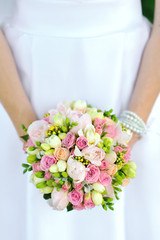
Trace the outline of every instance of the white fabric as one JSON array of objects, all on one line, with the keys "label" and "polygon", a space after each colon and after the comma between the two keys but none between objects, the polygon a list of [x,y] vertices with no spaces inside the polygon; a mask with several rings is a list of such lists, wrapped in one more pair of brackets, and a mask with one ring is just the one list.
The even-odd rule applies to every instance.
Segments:
[{"label": "white fabric", "polygon": [[[134,86],[144,48],[147,43],[152,26],[146,18],[142,16],[141,0],[21,0],[17,0],[15,11],[11,18],[5,18],[2,29],[11,48],[16,63],[20,78],[27,93],[39,118],[48,110],[56,106],[58,102],[65,100],[84,99],[90,104],[104,110],[113,108],[117,115],[126,108]],[[156,101],[147,123],[150,128],[144,138],[135,144],[132,153],[132,158],[138,165],[137,177],[126,189],[121,195],[121,200],[116,203],[114,212],[105,212],[101,207],[86,211],[60,212],[53,211],[46,203],[35,187],[29,182],[29,175],[22,175],[21,163],[25,161],[26,157],[23,153],[22,148],[12,124],[4,111],[2,113],[0,128],[0,146],[2,170],[1,174],[2,188],[0,223],[2,227],[1,234],[4,240],[12,239],[17,240],[43,240],[56,239],[73,240],[90,239],[95,240],[99,238],[114,240],[132,240],[151,239],[158,240],[160,236],[160,230],[158,226],[160,209],[159,205],[160,193],[157,187],[159,171],[160,115],[159,111],[160,95]]]}]

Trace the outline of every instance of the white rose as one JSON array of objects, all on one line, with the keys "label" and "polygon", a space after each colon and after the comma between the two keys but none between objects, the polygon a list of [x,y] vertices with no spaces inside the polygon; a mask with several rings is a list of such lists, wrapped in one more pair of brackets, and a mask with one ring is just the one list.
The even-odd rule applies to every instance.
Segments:
[{"label": "white rose", "polygon": [[63,160],[59,160],[57,163],[58,171],[61,172],[65,171],[67,167],[67,165],[66,161]]},{"label": "white rose", "polygon": [[59,137],[55,135],[54,135],[50,136],[50,137],[45,139],[45,142],[53,148],[60,147],[61,147],[61,141]]},{"label": "white rose", "polygon": [[72,160],[74,159],[70,156],[67,162],[67,172],[70,177],[77,183],[81,182],[85,179],[86,175],[86,169],[84,165],[80,162],[76,160]]}]

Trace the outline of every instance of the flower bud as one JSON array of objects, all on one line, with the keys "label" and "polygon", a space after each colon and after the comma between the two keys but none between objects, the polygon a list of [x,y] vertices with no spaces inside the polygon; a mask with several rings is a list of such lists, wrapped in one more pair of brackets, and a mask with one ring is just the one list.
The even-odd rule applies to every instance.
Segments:
[{"label": "flower bud", "polygon": [[35,163],[37,159],[36,155],[31,155],[27,157],[27,162],[30,164],[34,163],[34,161]]},{"label": "flower bud", "polygon": [[30,177],[30,182],[34,184],[35,185],[38,183],[46,181],[45,180],[45,178],[39,178],[35,176],[36,175],[32,173]]},{"label": "flower bud", "polygon": [[27,153],[31,155],[36,155],[38,153],[38,149],[37,149],[34,147],[28,147],[26,150]]},{"label": "flower bud", "polygon": [[46,143],[42,143],[41,145],[42,149],[46,151],[50,150],[50,146],[47,144]]},{"label": "flower bud", "polygon": [[131,161],[128,161],[128,163],[124,165],[125,166],[121,169],[128,177],[132,178],[135,178],[136,174],[136,170],[137,166],[135,162]]},{"label": "flower bud", "polygon": [[46,187],[39,189],[40,193],[42,193],[47,194],[52,192],[53,191],[53,187],[46,186]]},{"label": "flower bud", "polygon": [[54,135],[50,136],[50,137],[45,139],[45,142],[51,146],[52,148],[61,147],[61,141],[59,137],[55,135]]},{"label": "flower bud", "polygon": [[64,124],[64,120],[61,113],[58,113],[54,115],[54,124],[58,126],[63,126]]},{"label": "flower bud", "polygon": [[50,172],[54,173],[58,172],[58,169],[57,164],[53,164],[49,169]]},{"label": "flower bud", "polygon": [[49,150],[44,152],[44,155],[52,155],[54,151],[55,150],[51,149]]},{"label": "flower bud", "polygon": [[66,161],[63,160],[59,160],[57,163],[58,171],[61,172],[65,171],[67,167],[67,165]]},{"label": "flower bud", "polygon": [[103,193],[105,191],[105,187],[100,183],[96,182],[98,183],[93,183],[92,185],[93,189],[97,191],[98,192]]},{"label": "flower bud", "polygon": [[82,100],[76,100],[78,101],[73,101],[72,104],[72,108],[74,109],[83,111],[84,110],[87,108],[87,104],[86,101]]},{"label": "flower bud", "polygon": [[66,136],[68,134],[64,133],[60,133],[58,136],[62,141]]},{"label": "flower bud", "polygon": [[95,205],[99,205],[102,204],[103,200],[102,194],[94,190],[93,192],[92,190],[91,196],[92,194],[92,199]]}]

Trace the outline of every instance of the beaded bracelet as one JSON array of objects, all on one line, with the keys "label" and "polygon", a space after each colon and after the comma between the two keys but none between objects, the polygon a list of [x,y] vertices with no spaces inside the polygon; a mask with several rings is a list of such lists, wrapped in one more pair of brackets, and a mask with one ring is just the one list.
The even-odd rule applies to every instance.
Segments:
[{"label": "beaded bracelet", "polygon": [[144,122],[137,114],[133,112],[128,110],[124,110],[120,115],[119,117],[119,121],[127,128],[136,133],[136,135],[142,137],[146,132],[147,128],[145,123]]}]

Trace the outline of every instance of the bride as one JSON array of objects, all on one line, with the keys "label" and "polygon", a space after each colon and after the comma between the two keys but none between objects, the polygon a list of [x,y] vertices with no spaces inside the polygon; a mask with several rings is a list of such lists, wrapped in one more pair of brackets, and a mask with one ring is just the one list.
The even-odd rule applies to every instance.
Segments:
[{"label": "bride", "polygon": [[[160,0],[155,1],[155,12],[153,25],[142,15],[141,0],[16,0],[14,12],[8,18],[4,17],[0,33],[0,100],[3,106],[1,106],[0,131],[1,173],[2,189],[0,211],[1,235],[4,240],[31,240],[58,239],[71,240],[90,239],[95,240],[99,238],[115,240],[123,240],[160,239],[159,216],[160,208],[159,204],[160,194],[158,184],[159,180],[160,132],[160,72],[159,68],[160,62]],[[98,207],[89,211],[73,211],[68,213],[64,211],[53,211],[45,202],[26,177],[22,175],[21,163],[25,161],[21,142],[19,136],[23,135],[21,128],[21,123],[28,127],[29,123],[42,117],[48,109],[56,107],[57,103],[66,100],[71,101],[75,99],[84,99],[90,104],[104,110],[112,108],[118,116],[127,109],[136,114],[147,125],[147,134],[139,135],[134,131],[130,144],[132,151],[132,160],[137,162],[138,169],[136,178],[121,195],[121,199],[116,203],[114,212],[106,212]]]}]

